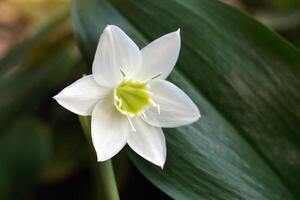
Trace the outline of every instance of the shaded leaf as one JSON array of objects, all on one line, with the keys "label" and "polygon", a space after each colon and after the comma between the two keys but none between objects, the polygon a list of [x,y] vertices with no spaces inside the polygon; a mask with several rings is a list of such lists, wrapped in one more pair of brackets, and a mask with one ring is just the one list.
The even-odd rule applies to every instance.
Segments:
[{"label": "shaded leaf", "polygon": [[[40,104],[42,99],[50,95],[49,90],[52,89],[69,74],[70,70],[79,62],[80,57],[74,46],[70,45],[70,41],[63,39],[63,43],[54,43],[53,45],[55,48],[43,45],[33,50],[28,56],[32,57],[28,61],[23,63],[18,69],[0,76],[0,92],[1,96],[6,98],[0,98],[0,127],[2,127],[15,115],[21,111],[31,110],[36,108]],[[50,52],[49,48],[54,48]]]},{"label": "shaded leaf", "polygon": [[0,161],[1,159],[0,168],[0,199],[26,199],[38,180],[39,172],[45,165],[51,154],[51,141],[49,128],[37,119],[31,116],[24,116],[17,119],[13,125],[4,133],[2,135],[0,139]]},{"label": "shaded leaf", "polygon": [[[41,174],[41,178],[43,183],[54,183],[65,179],[68,177],[70,177],[87,163],[88,159],[87,159],[90,152],[86,148],[84,139],[83,137],[79,137],[81,133],[75,134],[79,131],[77,127],[64,126],[60,124],[60,126],[56,126],[56,131],[53,137],[53,148],[54,150],[48,165],[44,168]],[[62,121],[64,119],[59,119]]]}]

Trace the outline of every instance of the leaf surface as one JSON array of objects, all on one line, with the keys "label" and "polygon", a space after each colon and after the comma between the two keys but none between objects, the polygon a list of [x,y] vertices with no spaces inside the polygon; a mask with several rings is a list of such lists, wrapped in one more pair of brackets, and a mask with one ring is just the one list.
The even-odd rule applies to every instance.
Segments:
[{"label": "leaf surface", "polygon": [[164,170],[159,169],[130,151],[131,158],[143,174],[155,185],[175,199],[300,199],[300,148],[299,144],[300,132],[299,92],[300,84],[300,52],[280,37],[258,22],[237,10],[217,1],[206,0],[138,1],[130,0],[126,1],[116,0],[109,2],[102,0],[74,0],[72,10],[73,23],[78,44],[85,59],[91,67],[100,34],[107,24],[114,24],[120,26],[126,32],[142,47],[151,41],[167,33],[181,28],[182,46],[179,61],[169,79],[189,94],[199,107],[203,117],[196,123],[185,127],[164,130],[167,142],[168,156]]}]

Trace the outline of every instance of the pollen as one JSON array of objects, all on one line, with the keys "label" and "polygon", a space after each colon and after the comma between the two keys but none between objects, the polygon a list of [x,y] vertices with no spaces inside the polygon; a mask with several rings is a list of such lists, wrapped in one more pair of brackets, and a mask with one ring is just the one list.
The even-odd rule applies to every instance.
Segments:
[{"label": "pollen", "polygon": [[148,91],[149,87],[147,83],[141,82],[128,81],[124,81],[116,87],[114,91],[114,103],[115,107],[123,114],[131,116],[129,117],[137,116],[143,113],[145,108],[149,105],[151,104],[151,99],[150,94]]}]

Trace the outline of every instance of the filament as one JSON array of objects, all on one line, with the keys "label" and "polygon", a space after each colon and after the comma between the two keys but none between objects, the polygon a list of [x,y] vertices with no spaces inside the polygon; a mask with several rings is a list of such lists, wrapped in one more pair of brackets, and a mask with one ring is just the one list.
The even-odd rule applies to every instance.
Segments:
[{"label": "filament", "polygon": [[160,105],[155,102],[152,100],[150,101],[152,102],[150,102],[152,106],[153,106],[157,109],[157,113],[160,115]]},{"label": "filament", "polygon": [[145,112],[143,112],[142,115],[143,118],[146,119],[147,119],[147,114],[146,116]]},{"label": "filament", "polygon": [[133,131],[136,132],[136,130],[132,122],[131,118],[127,112],[126,111],[126,115],[130,125]]}]

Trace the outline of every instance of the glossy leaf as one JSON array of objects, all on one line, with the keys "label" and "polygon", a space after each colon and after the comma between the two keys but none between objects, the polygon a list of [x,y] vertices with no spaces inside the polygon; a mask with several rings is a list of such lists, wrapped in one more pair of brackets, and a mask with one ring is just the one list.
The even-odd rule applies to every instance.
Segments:
[{"label": "glossy leaf", "polygon": [[167,161],[163,171],[131,152],[131,157],[135,164],[150,181],[172,197],[176,199],[293,199],[300,198],[299,188],[300,184],[300,147],[299,143],[300,123],[299,107],[300,97],[299,93],[300,83],[300,52],[267,28],[248,16],[218,1],[205,0],[139,1],[129,0],[125,2],[120,0],[112,0],[110,3],[104,0],[74,0],[72,12],[76,37],[83,56],[91,66],[96,46],[101,32],[107,24],[115,24],[125,30],[141,47],[159,36],[181,28],[182,40],[181,54],[176,69],[171,75],[170,80],[187,92],[197,104],[202,112],[202,118],[192,125],[175,129],[165,129],[168,151]]}]

